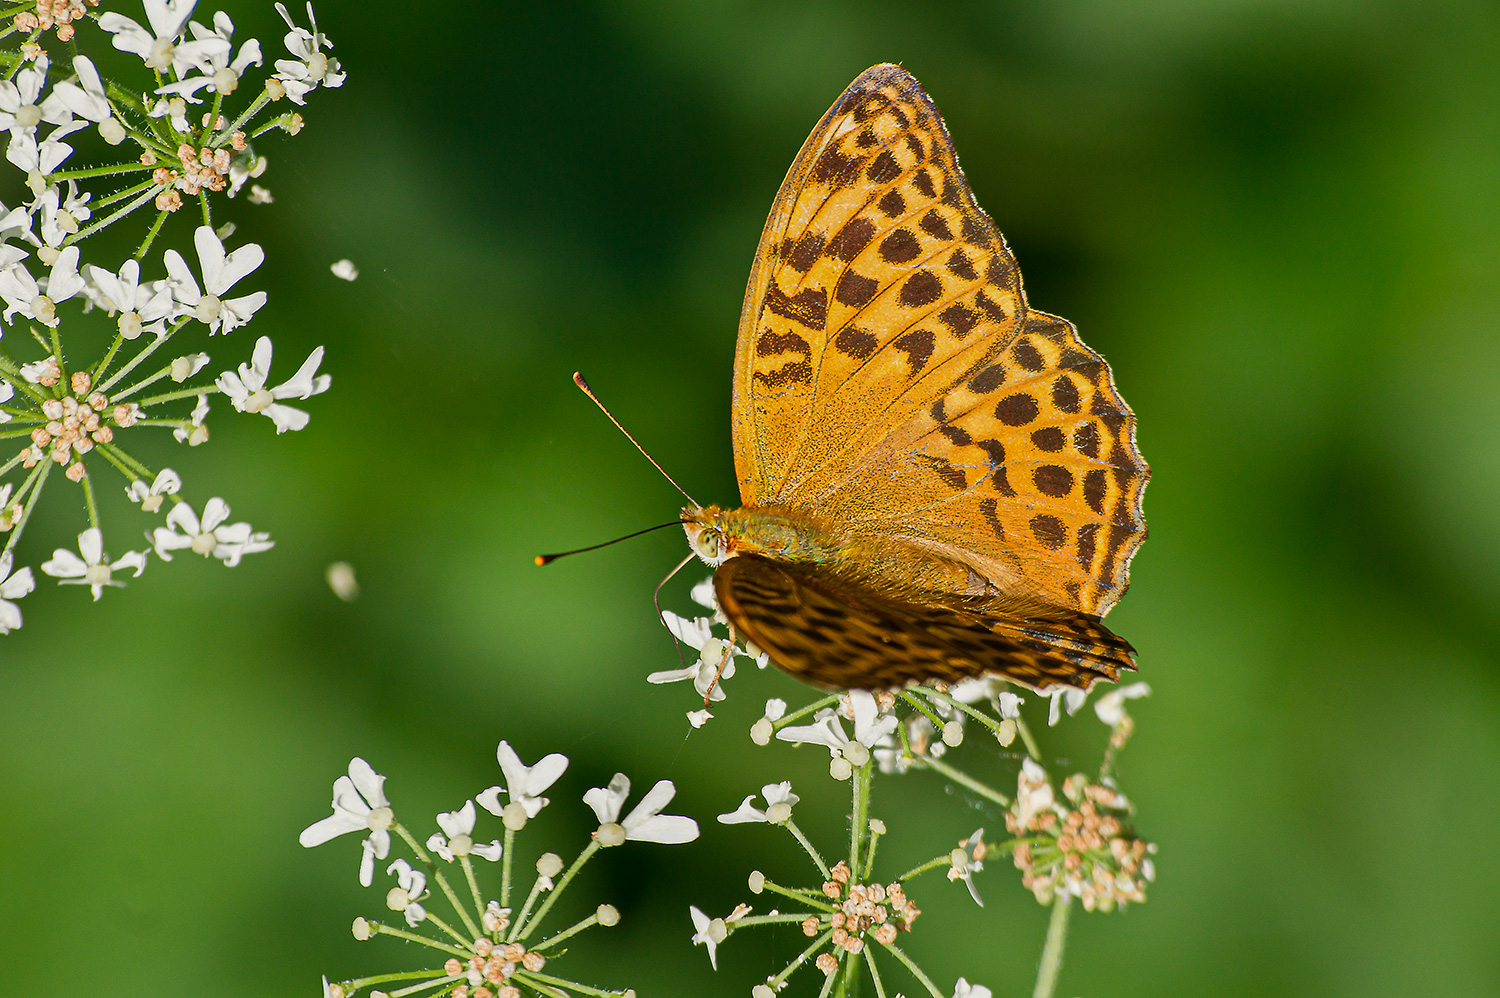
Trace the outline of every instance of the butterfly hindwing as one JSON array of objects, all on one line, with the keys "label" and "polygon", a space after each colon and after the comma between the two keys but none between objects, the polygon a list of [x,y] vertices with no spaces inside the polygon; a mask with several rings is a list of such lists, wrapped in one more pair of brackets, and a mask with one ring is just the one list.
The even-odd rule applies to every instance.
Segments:
[{"label": "butterfly hindwing", "polygon": [[754,555],[742,555],[725,560],[713,576],[718,604],[734,627],[766,651],[780,667],[809,683],[838,688],[890,689],[925,680],[952,682],[985,675],[999,675],[1038,689],[1058,684],[1086,689],[1100,679],[1115,680],[1121,668],[1134,669],[1132,648],[1089,615],[1053,610],[1045,618],[1029,619],[997,611],[980,603],[909,601],[884,593],[821,565],[780,562]]},{"label": "butterfly hindwing", "polygon": [[733,439],[742,499],[746,505],[782,501],[808,490],[807,482],[847,445],[911,414],[1017,329],[1025,308],[1016,264],[997,228],[978,206],[962,173],[941,116],[918,82],[898,66],[875,66],[857,78],[818,124],[789,170],[764,229],[746,294],[736,353]]}]

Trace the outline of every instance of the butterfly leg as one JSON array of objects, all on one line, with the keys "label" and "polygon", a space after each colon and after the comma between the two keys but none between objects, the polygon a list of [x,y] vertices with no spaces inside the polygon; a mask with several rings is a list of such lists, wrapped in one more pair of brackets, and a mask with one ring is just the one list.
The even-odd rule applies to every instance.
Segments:
[{"label": "butterfly leg", "polygon": [[704,704],[705,708],[709,707],[711,695],[720,680],[725,669],[734,656],[734,649],[738,639],[736,631],[732,623],[728,624],[729,632],[729,642],[724,655],[712,680],[705,691],[704,698]]}]

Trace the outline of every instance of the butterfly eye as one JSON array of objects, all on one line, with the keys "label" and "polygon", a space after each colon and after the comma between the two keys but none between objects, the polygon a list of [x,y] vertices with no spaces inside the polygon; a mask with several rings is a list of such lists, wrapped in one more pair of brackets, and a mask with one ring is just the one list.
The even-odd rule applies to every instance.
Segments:
[{"label": "butterfly eye", "polygon": [[704,560],[710,563],[716,563],[721,556],[723,546],[720,533],[714,529],[704,528],[696,532],[691,538],[691,543],[695,553]]}]

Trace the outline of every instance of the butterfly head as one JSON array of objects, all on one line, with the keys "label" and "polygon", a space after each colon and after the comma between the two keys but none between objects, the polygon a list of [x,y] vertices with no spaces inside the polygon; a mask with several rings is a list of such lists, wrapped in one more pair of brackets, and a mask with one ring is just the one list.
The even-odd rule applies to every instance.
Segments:
[{"label": "butterfly head", "polygon": [[702,507],[688,506],[682,510],[682,522],[692,552],[710,567],[717,567],[733,553],[726,528],[725,511],[715,506]]}]

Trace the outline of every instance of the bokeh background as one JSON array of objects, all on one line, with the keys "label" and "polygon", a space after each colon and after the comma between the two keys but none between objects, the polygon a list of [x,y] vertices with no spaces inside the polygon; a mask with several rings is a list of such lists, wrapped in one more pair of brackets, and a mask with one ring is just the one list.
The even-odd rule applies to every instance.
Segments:
[{"label": "bokeh background", "polygon": [[[796,928],[731,939],[716,975],[689,941],[688,904],[727,913],[753,867],[788,880],[806,875],[779,832],[712,821],[765,781],[793,779],[803,825],[831,846],[843,836],[841,802],[820,751],[752,747],[744,734],[766,697],[808,695],[775,671],[736,677],[713,725],[690,734],[686,687],[648,687],[644,674],[676,662],[650,611],[650,589],[685,549],[671,531],[537,571],[529,558],[671,519],[680,500],[568,382],[580,368],[631,429],[700,499],[735,500],[727,404],[735,324],[754,245],[775,189],[807,132],[848,81],[873,62],[904,61],[943,109],[974,189],[1015,247],[1033,303],[1069,317],[1112,363],[1155,475],[1146,500],[1152,534],[1112,624],[1140,648],[1141,676],[1154,686],[1122,768],[1143,831],[1162,846],[1146,906],[1076,919],[1061,994],[1471,995],[1500,993],[1500,668],[1500,9],[1464,2],[971,3],[649,2],[429,5],[323,0],[317,12],[350,76],[342,90],[316,93],[298,140],[264,139],[276,203],[229,213],[270,258],[251,282],[271,297],[252,327],[212,346],[233,364],[259,332],[275,337],[280,366],[325,343],[334,390],[312,401],[309,430],[276,438],[268,421],[215,412],[210,446],[147,454],[182,471],[196,500],[220,493],[279,545],[233,570],[183,557],[91,606],[85,591],[44,588],[24,602],[27,627],[0,643],[0,990],[19,995],[87,985],[124,995],[313,995],[323,972],[337,978],[415,965],[417,953],[389,940],[355,944],[349,920],[384,909],[355,883],[356,840],[303,851],[295,834],[327,811],[330,783],[358,753],[385,773],[398,810],[416,828],[497,780],[495,741],[573,759],[548,811],[522,835],[522,867],[542,848],[572,855],[594,823],[578,796],[623,769],[642,786],[670,777],[706,834],[689,847],[632,846],[591,866],[569,912],[612,900],[626,920],[575,949],[557,969],[646,995],[741,994],[803,946]],[[1028,993],[1047,918],[1002,861],[980,875],[984,910],[940,877],[914,889],[925,913],[908,945],[948,989],[959,973],[1004,995]],[[890,875],[1000,816],[931,777],[881,784]],[[1096,760],[1104,729],[1085,714],[1047,737],[1061,764]],[[32,565],[79,530],[79,512],[57,501],[26,542]],[[236,24],[278,53],[282,29],[269,4],[234,2]],[[336,558],[355,565],[364,593],[341,604],[322,580]],[[1010,772],[1000,750],[972,738],[959,757],[978,772]],[[145,520],[111,499],[106,526],[129,538]],[[327,273],[341,256],[364,272],[350,285]]]}]

